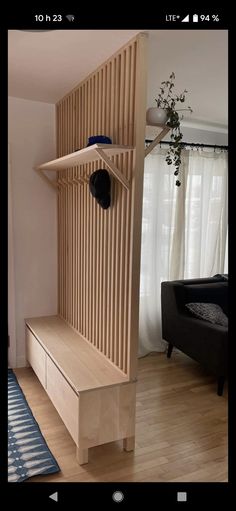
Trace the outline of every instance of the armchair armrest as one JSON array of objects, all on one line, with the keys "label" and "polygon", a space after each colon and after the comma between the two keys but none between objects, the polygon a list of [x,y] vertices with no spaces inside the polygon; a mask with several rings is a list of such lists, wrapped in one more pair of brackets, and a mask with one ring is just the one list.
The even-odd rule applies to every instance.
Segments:
[{"label": "armchair armrest", "polygon": [[193,317],[187,314],[179,314],[179,325],[182,329],[182,327],[185,329],[191,328],[191,333],[193,328],[195,328],[200,332],[207,332],[208,334],[209,335],[214,334],[214,336],[217,330],[219,334],[224,334],[222,335],[228,334],[228,328],[224,326],[215,323],[211,323],[208,321],[198,318]]},{"label": "armchair armrest", "polygon": [[213,324],[204,320],[189,316],[186,314],[179,314],[178,321],[174,321],[173,329],[171,337],[168,341],[183,352],[200,363],[218,376],[224,376],[227,372],[228,342],[228,328],[217,324]]}]

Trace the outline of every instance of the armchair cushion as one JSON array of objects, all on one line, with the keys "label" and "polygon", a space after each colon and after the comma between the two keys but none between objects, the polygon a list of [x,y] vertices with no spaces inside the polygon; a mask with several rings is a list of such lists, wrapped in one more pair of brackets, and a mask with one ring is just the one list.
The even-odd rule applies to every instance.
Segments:
[{"label": "armchair cushion", "polygon": [[198,303],[194,302],[196,303],[188,303],[185,305],[188,310],[196,317],[214,324],[218,324],[227,327],[228,325],[228,318],[224,313],[222,309],[218,304],[214,303]]}]

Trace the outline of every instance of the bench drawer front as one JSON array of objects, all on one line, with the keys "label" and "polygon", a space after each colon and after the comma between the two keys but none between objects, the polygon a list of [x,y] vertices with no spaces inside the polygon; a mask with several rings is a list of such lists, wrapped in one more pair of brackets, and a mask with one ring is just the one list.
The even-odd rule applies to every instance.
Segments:
[{"label": "bench drawer front", "polygon": [[30,328],[26,327],[26,356],[29,363],[33,369],[44,388],[46,388],[46,354],[44,350],[38,341],[29,329]]},{"label": "bench drawer front", "polygon": [[78,434],[79,412],[79,396],[75,393],[59,370],[49,357],[47,355],[47,392],[54,405],[75,442],[78,443]]}]

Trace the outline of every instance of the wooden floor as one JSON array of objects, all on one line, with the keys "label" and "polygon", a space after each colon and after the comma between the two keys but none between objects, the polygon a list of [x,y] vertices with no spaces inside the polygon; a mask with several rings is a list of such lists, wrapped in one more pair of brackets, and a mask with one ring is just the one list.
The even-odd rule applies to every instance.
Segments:
[{"label": "wooden floor", "polygon": [[205,374],[199,365],[178,351],[172,353],[172,359],[167,359],[165,354],[153,354],[139,360],[139,366],[136,419],[136,447],[134,452],[123,452],[121,441],[89,449],[89,464],[81,466],[77,464],[75,456],[75,445],[63,423],[31,368],[15,370],[19,382],[50,449],[56,458],[61,470],[58,474],[31,478],[26,482],[112,482],[150,482],[224,482],[228,481],[227,470],[227,386],[221,398],[216,393],[216,381],[210,376]]}]

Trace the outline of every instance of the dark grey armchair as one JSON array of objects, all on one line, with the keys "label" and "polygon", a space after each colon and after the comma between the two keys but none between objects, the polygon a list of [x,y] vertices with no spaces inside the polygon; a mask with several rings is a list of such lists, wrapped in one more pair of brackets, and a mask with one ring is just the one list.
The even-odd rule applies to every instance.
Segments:
[{"label": "dark grey armchair", "polygon": [[213,324],[207,321],[193,317],[188,311],[184,304],[191,302],[196,302],[215,303],[221,306],[225,314],[228,315],[228,282],[224,277],[218,276],[209,278],[193,279],[166,282],[162,282],[161,287],[162,331],[162,337],[169,343],[167,357],[170,358],[174,346],[187,355],[198,362],[210,372],[215,375],[218,381],[218,387],[217,391],[218,395],[222,395],[224,383],[227,373],[228,343],[228,328],[217,324]]}]

